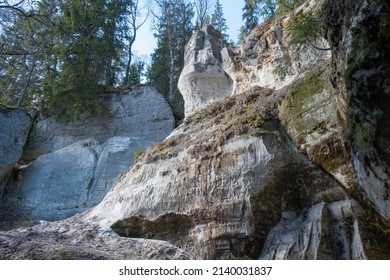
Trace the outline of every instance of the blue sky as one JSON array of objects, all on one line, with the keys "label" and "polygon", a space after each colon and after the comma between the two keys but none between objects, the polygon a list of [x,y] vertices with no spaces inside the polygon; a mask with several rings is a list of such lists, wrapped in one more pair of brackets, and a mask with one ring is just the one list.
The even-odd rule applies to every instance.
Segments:
[{"label": "blue sky", "polygon": [[[242,25],[242,9],[244,5],[244,0],[219,0],[223,7],[224,16],[227,22],[228,28],[229,28],[227,32],[231,39],[237,41],[239,30]],[[134,45],[134,50],[137,55],[145,55],[149,56],[153,51],[156,46],[156,42],[153,36],[153,32],[151,30],[151,21],[147,21],[144,25],[139,32],[137,39]]]}]

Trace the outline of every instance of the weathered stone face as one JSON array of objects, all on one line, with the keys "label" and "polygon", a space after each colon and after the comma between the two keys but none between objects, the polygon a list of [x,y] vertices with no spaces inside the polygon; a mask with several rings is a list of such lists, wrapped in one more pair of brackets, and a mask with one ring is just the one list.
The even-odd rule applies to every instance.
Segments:
[{"label": "weathered stone face", "polygon": [[34,127],[26,147],[25,152],[23,157],[25,161],[35,160],[38,156],[56,151],[79,141],[93,138],[102,143],[112,137],[117,136],[132,137],[142,139],[145,141],[156,143],[165,138],[174,129],[174,120],[171,109],[162,95],[157,92],[154,88],[145,86],[135,87],[126,93],[116,94],[108,94],[102,97],[103,103],[107,110],[93,117],[89,117],[76,123],[65,124],[61,124],[55,121],[54,118],[49,118],[39,121]]},{"label": "weathered stone face", "polygon": [[[306,259],[327,258],[365,258],[358,241],[349,241],[349,230],[355,228],[356,240],[361,240],[363,231],[358,231],[357,226],[364,222],[364,212],[357,202],[352,200],[342,186],[295,148],[275,121],[275,108],[284,95],[273,91],[258,89],[248,93],[218,101],[193,115],[165,141],[149,150],[145,155],[127,174],[122,176],[116,185],[100,204],[89,212],[84,218],[99,223],[102,228],[110,227],[122,236],[166,240],[187,250],[197,257],[203,259],[219,259],[249,257]],[[354,248],[354,256],[335,249],[340,239],[345,239],[344,246]],[[338,237],[328,234],[338,226],[342,227],[348,219],[354,219],[355,223],[346,225],[347,231],[338,230]],[[298,240],[306,240],[310,243],[283,243],[284,233],[288,241],[291,234]],[[287,226],[278,225],[281,216]],[[351,210],[346,213],[347,205]],[[310,251],[304,251],[310,245]]]},{"label": "weathered stone face", "polygon": [[0,105],[0,198],[2,197],[5,188],[7,184],[7,180],[9,173],[14,167],[14,166],[20,159],[23,153],[23,149],[32,123],[32,119],[26,112],[21,109],[13,109]]},{"label": "weathered stone face", "polygon": [[[245,96],[246,102],[239,99],[224,99],[190,115],[183,126],[179,129],[165,142],[151,150],[139,164],[118,182],[116,188],[89,214],[104,226],[111,225],[112,229],[124,236],[163,239],[184,247],[200,258],[231,258],[247,256],[269,259],[350,259],[383,258],[386,254],[381,246],[371,240],[377,240],[390,225],[366,205],[365,196],[359,189],[356,175],[363,173],[351,165],[351,149],[344,133],[346,126],[346,104],[341,95],[335,94],[334,81],[330,78],[334,64],[329,50],[308,49],[293,59],[291,73],[283,81],[275,72],[277,61],[283,51],[282,46],[288,39],[284,32],[285,26],[289,24],[289,17],[281,21],[268,23],[256,29],[242,46],[241,53],[223,49],[221,54],[225,71],[233,79],[233,93]],[[305,13],[312,9],[322,9],[322,1],[309,1],[295,12]],[[204,39],[201,35],[197,40],[193,39],[193,50]],[[298,149],[294,148],[285,136],[285,129]],[[268,92],[259,86],[282,90]],[[328,48],[328,42],[319,40],[324,49]],[[275,125],[276,118],[281,121],[283,129]],[[261,92],[259,100],[250,94]],[[196,95],[196,86],[190,93]],[[203,65],[197,65],[197,69],[204,69]]]},{"label": "weathered stone face", "polygon": [[327,63],[331,58],[328,42],[322,38],[318,38],[315,43],[317,47],[325,49],[320,50],[310,45],[298,48],[293,48],[288,45],[291,39],[291,33],[288,29],[292,23],[299,15],[311,13],[314,10],[321,9],[321,1],[312,0],[307,2],[286,16],[273,21],[268,21],[254,28],[242,44],[239,50],[233,50],[223,49],[222,52],[224,70],[232,78],[234,85],[234,94],[239,94],[249,88],[257,86],[279,90],[295,82],[296,80],[304,77],[320,64]]},{"label": "weathered stone face", "polygon": [[30,260],[123,260],[127,259],[134,260],[191,260],[195,258],[188,253],[166,242],[156,240],[136,239],[124,238],[111,233],[101,233],[95,224],[81,222],[76,215],[75,217],[59,222],[53,222],[29,228],[21,228],[6,232],[0,231],[0,260],[19,260],[23,259]]},{"label": "weathered stone face", "polygon": [[382,1],[355,1],[351,2],[335,1],[325,1],[324,8],[322,14],[327,37],[332,47],[333,62],[331,67],[334,90],[339,96],[340,104],[348,104],[348,108],[342,113],[346,116],[346,131],[352,151],[351,155],[353,164],[359,184],[360,191],[384,218],[390,221],[390,177],[389,172],[390,168],[389,131],[390,102],[389,93],[389,73],[390,69],[389,58],[389,31],[390,24],[388,20],[390,12],[389,6]]},{"label": "weathered stone face", "polygon": [[[363,210],[355,201],[346,200],[327,203],[322,202],[307,209],[299,213],[295,212],[283,212],[279,224],[270,231],[259,259],[275,259],[280,260],[287,259],[304,260],[327,259],[353,259],[355,260],[367,258],[365,254],[358,217],[362,215]],[[333,248],[333,253],[328,243],[332,243],[339,248]]]},{"label": "weathered stone face", "polygon": [[[49,230],[65,235],[66,244],[78,244],[84,250],[84,235],[93,237],[89,242],[95,244],[100,238],[113,249],[123,242],[119,239],[110,239],[114,231],[123,237],[165,240],[177,246],[167,249],[175,256],[187,257],[191,255],[201,259],[389,259],[390,246],[388,208],[386,192],[388,177],[387,135],[388,113],[388,86],[387,63],[388,37],[385,32],[367,32],[388,24],[375,13],[388,8],[379,1],[322,1],[310,0],[293,13],[304,13],[316,8],[325,22],[323,32],[333,51],[316,51],[308,49],[292,61],[293,71],[283,82],[274,72],[282,45],[289,43],[285,31],[289,16],[277,22],[269,22],[255,29],[239,51],[221,49],[221,42],[211,29],[196,34],[192,39],[186,53],[186,60],[191,62],[184,72],[183,86],[190,108],[184,123],[159,144],[151,147],[128,172],[120,176],[114,186],[99,205],[84,213],[62,222],[50,224],[41,229],[31,229],[35,239],[41,231]],[[232,81],[233,97],[227,92],[217,76],[217,93],[205,98],[216,73],[227,72]],[[102,167],[96,167],[95,173],[103,174],[110,157],[102,157]],[[365,45],[367,38],[381,40],[371,48]],[[107,149],[114,152],[121,150],[120,146],[107,143]],[[7,246],[15,241],[0,233]],[[92,150],[105,154],[103,147],[91,146]],[[185,255],[177,247],[183,248],[192,254]],[[57,240],[51,235],[50,245]],[[18,236],[24,231],[14,231]],[[104,180],[104,174],[97,180]]]},{"label": "weathered stone face", "polygon": [[179,78],[178,87],[182,94],[185,102],[185,115],[189,116],[196,110],[217,99],[232,94],[233,90],[233,82],[229,76],[224,72],[222,61],[221,51],[223,47],[222,35],[210,26],[206,26],[205,28],[196,32],[192,37],[186,47],[185,54],[185,63],[184,68]]},{"label": "weathered stone face", "polygon": [[55,220],[67,218],[77,213],[82,212],[99,203],[115,181],[118,175],[127,171],[132,164],[136,155],[146,150],[149,146],[158,142],[165,138],[173,129],[174,121],[171,109],[162,96],[151,87],[139,87],[125,94],[114,94],[104,97],[108,111],[94,117],[90,117],[77,123],[65,124],[60,124],[51,118],[39,121],[34,128],[26,148],[24,158],[27,162],[33,160],[29,165],[22,168],[13,184],[10,193],[3,199],[3,205],[16,216],[22,216],[31,219]]},{"label": "weathered stone face", "polygon": [[49,154],[42,155],[19,173],[15,188],[5,197],[3,203],[20,215],[36,220],[40,219],[52,221],[67,218],[77,213],[82,212],[99,203],[115,181],[118,175],[127,171],[135,156],[136,150],[142,147],[146,148],[153,143],[127,137],[119,136],[110,139],[101,145],[97,141],[92,139],[81,141]]}]

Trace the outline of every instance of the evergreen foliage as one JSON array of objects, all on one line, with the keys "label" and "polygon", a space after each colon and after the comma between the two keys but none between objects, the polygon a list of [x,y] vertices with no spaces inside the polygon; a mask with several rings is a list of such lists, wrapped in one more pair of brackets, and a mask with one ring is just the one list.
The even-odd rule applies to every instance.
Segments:
[{"label": "evergreen foliage", "polygon": [[282,47],[282,56],[276,60],[277,64],[274,73],[278,75],[281,80],[285,80],[285,77],[292,74],[292,57],[297,60],[298,60],[301,53],[308,49],[313,49],[321,51],[326,51],[331,49],[322,47],[320,42],[321,34],[321,26],[319,20],[318,15],[309,12],[304,14],[300,13],[292,18],[289,24],[286,28],[287,33],[290,38],[287,45]]},{"label": "evergreen foliage", "polygon": [[6,13],[4,9],[0,9],[0,15],[3,20],[0,35],[3,43],[0,50],[0,101],[5,104],[36,108],[48,110],[60,120],[66,122],[75,120],[84,113],[94,113],[102,107],[97,103],[96,95],[107,86],[111,87],[120,83],[123,69],[121,60],[125,49],[125,36],[128,32],[130,7],[134,6],[134,0],[42,0],[40,1],[31,1],[32,5],[25,5],[27,1],[21,1],[8,9],[16,12]]},{"label": "evergreen foliage", "polygon": [[168,101],[176,115],[182,115],[184,111],[184,101],[177,87],[179,77],[184,65],[184,49],[192,34],[194,28],[192,22],[194,15],[193,5],[183,0],[156,0],[157,8],[154,13],[155,27],[155,36],[157,39],[157,47],[152,55],[152,62],[147,75],[150,84],[158,89],[165,97]]},{"label": "evergreen foliage", "polygon": [[282,16],[290,12],[304,2],[306,0],[245,0],[242,17],[244,24],[240,31],[239,40],[241,42],[243,42],[244,38],[248,35],[253,28],[258,25],[259,21],[259,17],[264,20],[268,20],[273,19],[279,16]]},{"label": "evergreen foliage", "polygon": [[258,15],[259,15],[259,11],[258,0],[245,0],[245,4],[243,10],[242,18],[244,22],[244,25],[241,30],[241,34],[245,35],[241,35],[241,39],[249,34],[249,33],[254,27],[258,25],[259,20]]},{"label": "evergreen foliage", "polygon": [[226,32],[227,32],[228,28],[226,23],[226,19],[224,17],[222,4],[217,0],[214,7],[214,10],[211,16],[211,25],[223,35],[224,42],[225,46],[229,44],[229,37]]},{"label": "evergreen foliage", "polygon": [[289,44],[290,47],[295,50],[302,50],[306,49],[310,47],[319,50],[330,50],[318,46],[317,42],[321,35],[321,25],[318,16],[313,13],[308,13],[304,14],[301,14],[292,19],[292,23],[288,26],[287,30],[290,34],[291,38]]},{"label": "evergreen foliage", "polygon": [[132,86],[141,84],[145,63],[142,61],[138,61],[136,62],[135,62],[130,65],[128,81],[127,85]]}]

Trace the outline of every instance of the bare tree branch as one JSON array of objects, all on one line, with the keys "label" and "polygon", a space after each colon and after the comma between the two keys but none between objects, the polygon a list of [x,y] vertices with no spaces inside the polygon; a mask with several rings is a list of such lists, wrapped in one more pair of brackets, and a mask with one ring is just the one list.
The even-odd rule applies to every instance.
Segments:
[{"label": "bare tree branch", "polygon": [[198,28],[202,28],[206,20],[206,18],[211,12],[213,4],[213,1],[211,0],[194,0],[194,4],[196,11],[197,18],[196,20],[196,24]]}]

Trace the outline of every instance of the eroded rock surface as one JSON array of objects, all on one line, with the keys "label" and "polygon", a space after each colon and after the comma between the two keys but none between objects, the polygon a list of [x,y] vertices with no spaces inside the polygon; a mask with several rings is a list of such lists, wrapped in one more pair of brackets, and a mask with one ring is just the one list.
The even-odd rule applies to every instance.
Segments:
[{"label": "eroded rock surface", "polygon": [[31,118],[24,110],[8,108],[0,104],[0,198],[2,197],[8,182],[7,182],[11,171],[18,162],[22,156],[24,147],[32,122]]},{"label": "eroded rock surface", "polygon": [[141,86],[123,94],[113,94],[105,96],[104,101],[108,110],[97,116],[87,118],[77,123],[65,124],[59,124],[52,118],[39,121],[34,127],[24,155],[24,161],[33,161],[28,165],[24,166],[16,176],[16,180],[9,185],[10,191],[3,200],[3,207],[7,213],[7,219],[16,220],[22,217],[30,219],[56,220],[67,218],[75,214],[80,213],[99,203],[115,181],[119,174],[126,172],[133,163],[136,156],[143,152],[150,146],[164,139],[173,129],[174,121],[171,109],[162,96],[154,88]]},{"label": "eroded rock surface", "polygon": [[186,46],[185,55],[185,63],[184,68],[179,78],[178,87],[182,94],[185,102],[185,115],[189,116],[196,110],[215,100],[224,96],[229,96],[233,91],[233,82],[230,77],[226,74],[223,68],[222,57],[221,53],[223,46],[223,40],[222,35],[209,25],[200,30],[196,31]]},{"label": "eroded rock surface", "polygon": [[[335,92],[339,92],[339,99],[343,100],[342,104],[349,104],[346,116],[347,135],[352,149],[352,162],[357,175],[360,191],[374,206],[381,215],[390,221],[390,143],[389,139],[390,133],[389,127],[390,117],[390,82],[389,78],[390,68],[389,58],[390,48],[389,32],[390,24],[388,20],[390,13],[389,5],[383,1],[357,1],[353,3],[337,1],[336,5],[326,0],[323,12],[324,23],[328,31],[326,35],[331,43],[333,56],[335,61],[332,73],[334,81]],[[340,16],[340,20],[336,21],[328,20]]]},{"label": "eroded rock surface", "polygon": [[195,258],[190,254],[166,242],[156,240],[134,239],[119,237],[114,234],[106,233],[100,233],[96,225],[85,223],[79,223],[77,216],[64,221],[48,223],[44,225],[38,225],[33,227],[15,230],[7,232],[0,232],[0,260],[19,260],[23,259],[32,260],[123,260],[127,259],[136,260],[190,260]]},{"label": "eroded rock surface", "polygon": [[[250,257],[308,259],[325,258],[334,259],[365,258],[364,250],[369,250],[374,256],[379,256],[383,249],[377,244],[364,243],[367,234],[381,234],[372,224],[367,225],[366,218],[359,203],[351,198],[340,183],[314,164],[292,144],[277,122],[277,106],[284,97],[284,92],[255,88],[246,93],[218,101],[194,114],[165,141],[149,150],[145,155],[127,174],[122,176],[100,204],[87,213],[84,218],[98,223],[101,228],[111,228],[122,236],[166,240],[187,250],[200,259],[220,259]],[[279,224],[281,213],[294,213],[284,224]],[[355,228],[354,241],[350,241],[350,230]],[[355,249],[353,254],[346,254],[349,245]],[[291,236],[298,240],[307,240],[296,245]],[[345,240],[343,250],[339,249],[340,240]],[[330,234],[336,228],[340,228],[337,236]],[[352,227],[345,222],[354,220]],[[348,214],[347,207],[353,208]],[[332,211],[330,215],[322,213]],[[305,251],[309,245],[310,251]]]},{"label": "eroded rock surface", "polygon": [[318,64],[322,64],[331,58],[331,53],[327,41],[320,37],[313,43],[318,47],[325,50],[320,50],[310,45],[298,48],[291,48],[289,44],[291,37],[291,33],[289,28],[293,21],[305,14],[321,9],[322,0],[310,0],[286,16],[275,20],[266,22],[254,28],[238,50],[223,49],[222,52],[224,70],[232,78],[234,85],[234,94],[238,94],[247,88],[257,86],[269,88],[277,90],[289,85],[298,79],[304,77]]},{"label": "eroded rock surface", "polygon": [[104,106],[108,109],[95,116],[86,118],[77,123],[61,124],[55,121],[54,118],[48,118],[40,121],[34,126],[23,157],[25,161],[29,161],[34,160],[41,155],[53,152],[79,141],[93,138],[102,143],[112,137],[119,136],[138,138],[147,141],[157,143],[166,137],[174,129],[174,120],[172,112],[164,97],[152,87],[144,86],[140,86],[119,94],[108,94],[102,97]]},{"label": "eroded rock surface", "polygon": [[337,252],[336,258],[341,259],[367,259],[361,237],[361,230],[358,225],[365,222],[363,221],[359,222],[358,217],[363,215],[363,210],[355,201],[345,200],[328,203],[322,202],[307,209],[299,213],[290,211],[282,213],[280,223],[270,231],[259,259],[275,259],[280,260],[287,259],[304,260],[327,259],[334,259],[335,255],[330,251],[327,242],[331,241],[335,247],[333,251]]}]

